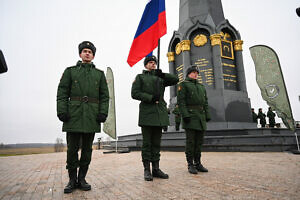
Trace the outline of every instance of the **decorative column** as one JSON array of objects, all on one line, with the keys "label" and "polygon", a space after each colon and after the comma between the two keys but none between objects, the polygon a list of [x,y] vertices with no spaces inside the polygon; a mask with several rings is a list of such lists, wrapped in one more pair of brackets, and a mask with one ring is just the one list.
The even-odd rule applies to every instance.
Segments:
[{"label": "decorative column", "polygon": [[243,63],[242,48],[243,41],[241,40],[236,40],[232,43],[234,44],[235,58],[237,71],[238,85],[238,90],[247,93],[246,83],[244,67]]},{"label": "decorative column", "polygon": [[[176,74],[175,65],[175,52],[168,52],[167,54],[169,65],[169,72],[172,74]],[[171,86],[170,91],[170,97],[172,97],[177,96],[175,88],[175,86]]]},{"label": "decorative column", "polygon": [[187,68],[191,65],[190,56],[190,44],[191,44],[190,40],[183,40],[180,42],[181,46],[181,50],[183,54],[183,58],[184,72],[184,79],[186,76],[186,72]]},{"label": "decorative column", "polygon": [[224,89],[224,85],[223,72],[221,60],[221,48],[220,50],[221,42],[221,34],[214,34],[210,36],[210,37],[212,49],[213,67],[214,69],[215,88],[218,89]]}]

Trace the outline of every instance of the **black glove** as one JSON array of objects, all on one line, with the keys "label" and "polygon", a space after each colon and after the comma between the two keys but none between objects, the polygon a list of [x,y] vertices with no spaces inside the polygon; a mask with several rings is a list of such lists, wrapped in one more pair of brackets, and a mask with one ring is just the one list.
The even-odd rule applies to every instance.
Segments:
[{"label": "black glove", "polygon": [[165,75],[162,71],[161,69],[156,69],[155,71],[155,75],[161,78],[164,78],[165,76]]},{"label": "black glove", "polygon": [[191,117],[184,117],[183,120],[185,123],[189,123],[191,121]]},{"label": "black glove", "polygon": [[153,95],[151,102],[154,103],[157,101],[159,101],[160,95],[158,94],[154,94],[156,95]]},{"label": "black glove", "polygon": [[206,122],[208,122],[212,119],[207,117],[206,120]]},{"label": "black glove", "polygon": [[58,117],[60,121],[64,122],[68,122],[70,119],[70,115],[67,113],[61,113],[63,114],[59,114]]},{"label": "black glove", "polygon": [[101,122],[105,122],[107,117],[107,115],[101,113],[100,114],[99,113],[97,117],[97,121],[100,125]]}]

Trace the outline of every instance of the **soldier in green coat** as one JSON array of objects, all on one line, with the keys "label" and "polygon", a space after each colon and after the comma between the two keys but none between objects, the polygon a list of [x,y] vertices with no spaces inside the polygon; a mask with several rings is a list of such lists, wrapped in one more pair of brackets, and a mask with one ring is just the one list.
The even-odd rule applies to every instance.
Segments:
[{"label": "soldier in green coat", "polygon": [[[157,60],[155,56],[145,57],[144,63],[145,69],[142,74],[138,74],[135,79],[132,85],[131,94],[132,98],[141,101],[139,107],[139,120],[138,124],[142,130],[143,141],[142,150],[142,159],[144,167],[144,179],[147,181],[152,181],[153,177],[157,177],[167,179],[168,175],[163,172],[159,169],[160,153],[160,147],[162,132],[162,128],[169,125],[168,111],[166,105],[166,103],[163,98],[164,96],[165,87],[175,85],[179,80],[176,75],[174,75],[167,73],[162,73],[161,69],[156,69]],[[152,162],[152,173],[151,175],[150,168],[150,162]]]},{"label": "soldier in green coat", "polygon": [[252,116],[253,122],[257,124],[258,122],[258,121],[257,118],[258,120],[258,115],[255,113],[254,108],[251,108]]},{"label": "soldier in green coat", "polygon": [[181,117],[180,112],[178,106],[178,105],[177,103],[172,113],[175,115],[175,119],[176,127],[175,125],[176,131],[179,131],[179,129],[181,121]]},{"label": "soldier in green coat", "polygon": [[[95,46],[90,41],[85,41],[79,44],[79,54],[82,61],[78,61],[76,65],[66,68],[59,83],[57,93],[57,116],[63,123],[63,132],[67,132],[66,136],[67,144],[67,163],[66,168],[68,169],[69,181],[63,192],[66,193],[70,193],[77,187],[83,190],[90,190],[92,186],[87,183],[85,179],[91,159],[93,142],[95,133],[100,131],[100,123],[105,121],[108,113],[109,96],[106,79],[103,71],[96,68],[92,61],[94,58],[96,50]],[[80,146],[80,140],[81,142],[81,156],[79,161],[78,157],[78,153]],[[78,177],[77,175],[77,169],[79,167]]]},{"label": "soldier in green coat", "polygon": [[267,116],[269,119],[269,127],[275,128],[274,127],[276,123],[275,120],[275,116],[276,116],[274,112],[273,112],[271,107],[268,108]]},{"label": "soldier in green coat", "polygon": [[266,123],[266,118],[265,120],[266,116],[262,111],[262,108],[259,108],[258,117],[260,120],[261,127],[265,127]]},{"label": "soldier in green coat", "polygon": [[179,109],[183,120],[182,126],[185,130],[186,136],[186,148],[185,152],[188,165],[188,169],[189,173],[195,174],[199,171],[200,172],[209,172],[201,163],[201,148],[203,143],[205,130],[206,130],[206,122],[210,121],[210,116],[208,108],[208,102],[205,87],[197,81],[198,74],[199,74],[198,70],[196,66],[191,66],[187,71],[187,78],[183,82],[179,84],[178,88],[177,99],[179,105]]}]

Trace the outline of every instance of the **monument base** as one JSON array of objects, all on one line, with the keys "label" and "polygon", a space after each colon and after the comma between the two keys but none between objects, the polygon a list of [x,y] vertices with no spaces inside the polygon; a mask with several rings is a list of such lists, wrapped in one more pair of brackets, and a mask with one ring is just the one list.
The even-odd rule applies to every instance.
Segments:
[{"label": "monument base", "polygon": [[[251,152],[260,152],[264,151],[275,152],[290,151],[297,148],[297,146],[294,133],[287,129],[277,128],[255,128],[251,129],[244,129],[208,130],[205,135],[204,143],[203,147],[203,151],[236,151],[240,152],[244,151]],[[178,151],[185,151],[185,135],[184,131],[173,132],[169,131],[170,132],[163,132],[161,144],[161,150]],[[130,135],[118,137],[118,147],[127,148],[130,150],[140,150],[142,146],[142,134],[135,134],[134,135]],[[300,135],[300,129],[297,129],[297,134]],[[114,147],[116,143],[112,142],[111,146]]]}]

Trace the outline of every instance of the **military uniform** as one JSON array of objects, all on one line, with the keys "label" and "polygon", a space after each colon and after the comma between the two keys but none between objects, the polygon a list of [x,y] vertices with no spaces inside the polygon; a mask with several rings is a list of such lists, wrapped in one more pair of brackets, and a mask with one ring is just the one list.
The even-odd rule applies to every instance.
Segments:
[{"label": "military uniform", "polygon": [[176,106],[173,111],[172,113],[175,115],[176,131],[179,131],[181,121],[181,117],[180,112],[178,106]]},{"label": "military uniform", "polygon": [[258,117],[260,120],[261,127],[265,127],[266,123],[266,118],[265,120],[266,116],[261,110],[259,110],[258,115]]},{"label": "military uniform", "polygon": [[[156,161],[160,160],[160,146],[161,132],[161,128],[169,125],[168,111],[166,105],[167,105],[163,98],[165,89],[165,87],[173,85],[178,82],[178,78],[174,75],[166,73],[164,79],[157,77],[154,70],[150,71],[144,70],[142,74],[137,75],[133,84],[131,92],[132,98],[141,101],[139,108],[139,119],[138,124],[142,129],[143,137],[142,158],[143,160]],[[152,102],[153,95],[159,93],[159,102]]]},{"label": "military uniform", "polygon": [[253,122],[257,124],[258,123],[258,119],[257,121],[258,118],[258,115],[253,111],[255,110],[252,110],[252,116]]},{"label": "military uniform", "polygon": [[274,112],[273,112],[271,108],[270,107],[267,113],[267,117],[269,118],[269,127],[274,127],[276,122],[275,121],[275,116],[276,116]]},{"label": "military uniform", "polygon": [[142,159],[145,169],[148,173],[148,166],[151,161],[152,163],[152,171],[154,177],[155,175],[153,170],[159,167],[160,153],[160,147],[162,132],[162,128],[168,126],[169,122],[168,111],[166,105],[167,105],[163,98],[164,96],[165,87],[175,85],[179,81],[178,76],[167,73],[161,73],[161,70],[144,70],[142,74],[138,74],[135,79],[132,85],[131,94],[132,98],[141,101],[139,107],[139,119],[138,124],[142,130],[143,141],[142,150]]},{"label": "military uniform", "polygon": [[179,107],[180,112],[183,119],[182,124],[182,128],[185,129],[186,135],[186,148],[185,152],[188,165],[189,172],[193,171],[193,173],[196,173],[194,165],[198,171],[206,171],[206,169],[202,166],[200,158],[201,158],[201,150],[203,142],[205,130],[207,129],[206,122],[210,120],[210,114],[209,114],[207,97],[205,87],[196,80],[188,77],[178,86],[177,100]]},{"label": "military uniform", "polygon": [[[66,138],[67,140],[67,163],[66,168],[68,169],[70,180],[74,185],[74,178],[77,182],[77,168],[79,167],[78,181],[83,180],[85,183],[85,178],[91,159],[93,142],[95,133],[100,131],[100,122],[105,121],[108,111],[109,96],[106,79],[103,71],[96,68],[93,63],[83,63],[79,60],[76,65],[71,67],[66,68],[59,83],[57,93],[57,114],[60,120],[63,121],[63,132],[67,132]],[[81,142],[81,156],[79,161],[78,157],[78,151],[80,147],[80,140]],[[73,185],[69,191],[64,193],[72,192]]]}]

